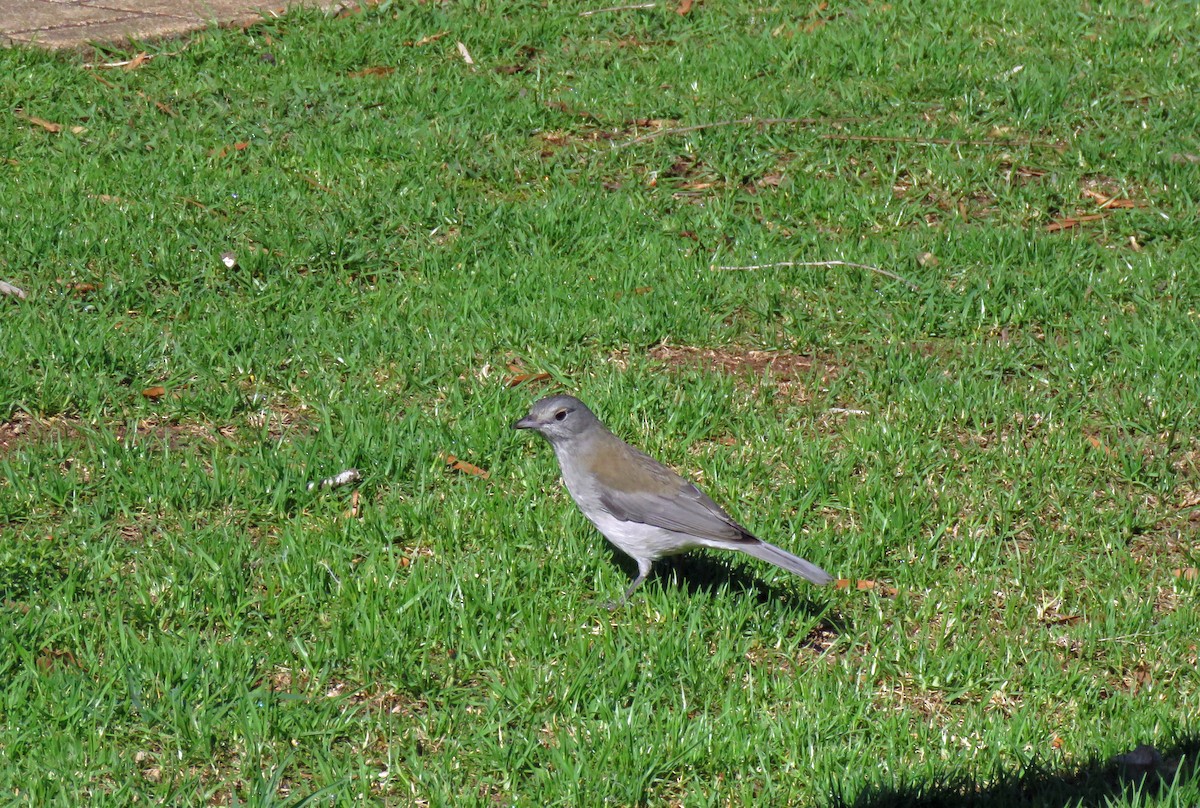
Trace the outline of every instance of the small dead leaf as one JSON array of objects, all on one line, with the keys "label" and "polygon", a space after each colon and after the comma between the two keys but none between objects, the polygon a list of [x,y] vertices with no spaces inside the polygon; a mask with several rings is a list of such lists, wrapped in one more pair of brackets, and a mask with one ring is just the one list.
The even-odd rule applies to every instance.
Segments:
[{"label": "small dead leaf", "polygon": [[539,382],[548,380],[552,378],[550,374],[545,372],[532,372],[527,370],[522,361],[518,358],[512,358],[506,362],[506,367],[512,375],[505,380],[505,387],[510,388],[516,387],[522,384]]},{"label": "small dead leaf", "polygon": [[395,72],[396,67],[386,66],[370,66],[357,71],[350,72],[348,75],[353,78],[359,78],[373,76],[388,76]]},{"label": "small dead leaf", "polygon": [[1090,435],[1086,435],[1088,441],[1092,447],[1103,452],[1110,457],[1114,456],[1113,450],[1106,446],[1097,436],[1088,434]]},{"label": "small dead leaf", "polygon": [[127,204],[129,201],[121,197],[107,194],[89,194],[88,197],[107,204]]},{"label": "small dead leaf", "polygon": [[687,15],[692,9],[694,3],[693,0],[681,0],[681,1],[676,9],[676,13],[681,16]]},{"label": "small dead leaf", "polygon": [[141,394],[145,398],[152,401],[156,401],[162,398],[166,393],[165,387],[156,385],[144,389]]},{"label": "small dead leaf", "polygon": [[505,383],[505,387],[512,388],[527,383],[534,383],[548,380],[552,378],[550,373],[543,372],[535,373],[523,373],[515,375],[507,379]]},{"label": "small dead leaf", "polygon": [[475,63],[467,47],[463,42],[459,41],[456,45],[458,51],[465,64],[473,68],[475,67]]},{"label": "small dead leaf", "polygon": [[938,258],[931,252],[926,251],[918,254],[917,259],[918,264],[923,267],[936,267],[940,263]]},{"label": "small dead leaf", "polygon": [[86,127],[78,125],[74,125],[70,127],[70,132],[73,134],[80,135],[85,133],[88,131]]},{"label": "small dead leaf", "polygon": [[756,185],[760,187],[777,187],[781,185],[785,178],[783,173],[779,172],[773,172],[763,176],[757,180]]},{"label": "small dead leaf", "polygon": [[1050,744],[1052,748],[1057,749],[1062,748],[1063,744],[1063,739],[1059,736],[1055,735],[1052,739]]},{"label": "small dead leaf", "polygon": [[486,479],[490,478],[490,473],[476,465],[460,459],[452,454],[445,454],[444,459],[450,470]]},{"label": "small dead leaf", "polygon": [[227,268],[232,270],[237,267],[238,263],[236,254],[230,251],[226,251],[221,254],[221,261]]},{"label": "small dead leaf", "polygon": [[16,112],[18,118],[22,119],[51,133],[60,133],[64,127],[60,124],[56,123],[35,116],[29,115],[23,112]]},{"label": "small dead leaf", "polygon": [[1194,581],[1200,578],[1200,569],[1193,567],[1186,568],[1181,568],[1172,570],[1172,575],[1177,578],[1187,581]]},{"label": "small dead leaf", "polygon": [[411,560],[407,557],[401,557],[398,562],[400,566],[406,568],[411,566]]},{"label": "small dead leaf", "polygon": [[250,144],[248,141],[234,143],[232,146],[226,146],[211,151],[210,155],[218,159],[228,156],[231,150],[239,152],[247,149]]},{"label": "small dead leaf", "polygon": [[151,57],[146,52],[140,52],[131,59],[126,62],[123,66],[123,70],[130,71],[138,69],[151,60]]},{"label": "small dead leaf", "polygon": [[360,489],[355,489],[352,494],[350,506],[342,515],[344,519],[351,519],[358,518],[360,514]]},{"label": "small dead leaf", "polygon": [[841,590],[853,588],[859,591],[867,591],[874,590],[887,597],[892,597],[899,593],[897,589],[872,580],[867,580],[837,579],[834,584],[836,589]]},{"label": "small dead leaf", "polygon": [[1170,162],[1178,164],[1193,164],[1200,163],[1200,154],[1190,153],[1175,153],[1169,156]]},{"label": "small dead leaf", "polygon": [[[653,287],[647,286],[639,286],[632,289],[632,294],[636,296],[640,296],[648,294],[653,291]],[[618,290],[614,295],[614,300],[619,300],[626,294],[622,291]]]},{"label": "small dead leaf", "polygon": [[82,667],[73,653],[69,650],[55,649],[43,649],[36,659],[37,668],[44,674],[50,674],[57,668],[66,665],[77,667]]},{"label": "small dead leaf", "polygon": [[447,31],[443,31],[436,34],[430,35],[414,42],[410,41],[405,42],[404,45],[410,47],[418,47],[426,45],[436,41],[446,36],[451,32]]}]

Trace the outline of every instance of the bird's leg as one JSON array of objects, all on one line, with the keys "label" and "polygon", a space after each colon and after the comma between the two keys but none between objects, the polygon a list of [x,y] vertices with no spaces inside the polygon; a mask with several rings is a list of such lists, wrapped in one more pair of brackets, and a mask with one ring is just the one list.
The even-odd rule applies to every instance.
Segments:
[{"label": "bird's leg", "polygon": [[638,575],[627,589],[622,598],[618,601],[611,601],[605,605],[610,610],[615,611],[625,604],[636,589],[643,583],[650,573],[653,561],[649,559],[636,559],[638,567]]}]

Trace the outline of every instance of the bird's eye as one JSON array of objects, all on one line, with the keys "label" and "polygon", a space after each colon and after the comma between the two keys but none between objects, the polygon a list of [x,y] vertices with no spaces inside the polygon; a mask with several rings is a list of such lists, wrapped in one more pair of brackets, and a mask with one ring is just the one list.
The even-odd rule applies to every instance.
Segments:
[{"label": "bird's eye", "polygon": [[555,420],[559,421],[563,421],[566,417],[568,411],[564,409],[565,410],[560,410],[555,413]]}]

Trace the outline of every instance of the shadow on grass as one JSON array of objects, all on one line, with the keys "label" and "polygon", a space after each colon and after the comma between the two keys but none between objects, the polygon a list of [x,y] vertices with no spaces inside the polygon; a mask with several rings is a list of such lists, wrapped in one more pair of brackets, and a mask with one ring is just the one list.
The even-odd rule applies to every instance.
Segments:
[{"label": "shadow on grass", "polygon": [[1200,736],[1191,734],[1159,750],[1144,747],[1110,760],[1094,759],[1074,769],[1057,771],[1036,761],[1016,772],[1000,771],[991,783],[982,784],[969,778],[952,775],[930,780],[869,785],[851,798],[835,793],[828,804],[832,808],[945,808],[964,806],[1027,806],[1103,808],[1117,804],[1137,805],[1150,803],[1172,791],[1194,782],[1200,772],[1195,759],[1200,750]]},{"label": "shadow on grass", "polygon": [[[741,554],[715,552],[709,554],[702,550],[661,559],[655,563],[651,576],[644,585],[684,588],[690,596],[700,593],[713,595],[725,589],[735,597],[753,597],[760,605],[776,605],[791,609],[797,609],[811,616],[823,615],[830,628],[841,630],[840,621],[826,613],[822,598],[813,595],[822,589],[818,587],[810,587],[797,577],[800,586],[785,586],[768,584],[754,574],[748,565],[739,563]],[[637,573],[636,562],[611,545],[607,545],[614,562],[631,580]]]}]

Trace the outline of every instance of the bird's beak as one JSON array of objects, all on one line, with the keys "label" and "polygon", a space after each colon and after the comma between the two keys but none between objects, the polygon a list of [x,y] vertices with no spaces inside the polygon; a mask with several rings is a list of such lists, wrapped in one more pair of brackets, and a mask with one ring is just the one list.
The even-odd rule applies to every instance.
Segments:
[{"label": "bird's beak", "polygon": [[527,415],[511,425],[511,429],[532,429],[536,427],[536,422],[532,417]]}]

